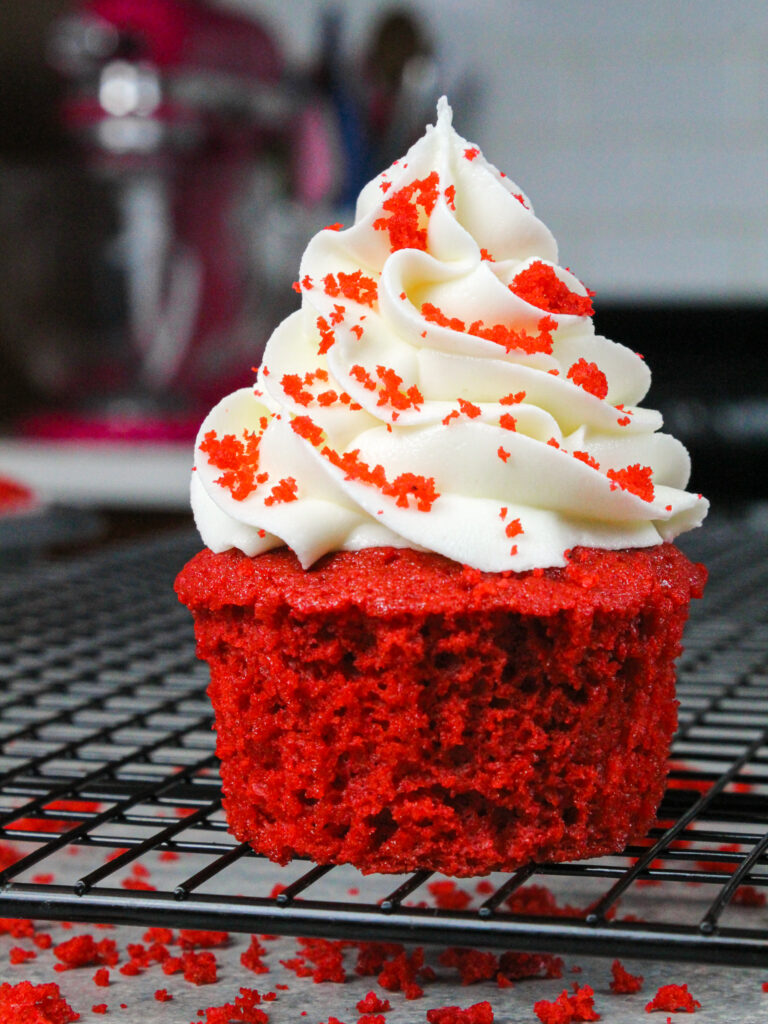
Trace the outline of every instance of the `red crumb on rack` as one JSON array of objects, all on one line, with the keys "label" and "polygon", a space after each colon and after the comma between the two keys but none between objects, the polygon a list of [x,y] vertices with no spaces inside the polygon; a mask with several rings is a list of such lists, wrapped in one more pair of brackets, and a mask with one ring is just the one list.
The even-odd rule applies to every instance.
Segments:
[{"label": "red crumb on rack", "polygon": [[160,1002],[167,1002],[173,1000],[173,996],[164,988],[161,988],[154,991],[154,999]]},{"label": "red crumb on rack", "polygon": [[681,985],[670,984],[659,987],[653,999],[645,1006],[646,1012],[662,1011],[675,1012],[692,1012],[701,1007],[701,1003],[688,991],[687,984]]},{"label": "red crumb on rack", "polygon": [[511,291],[536,307],[552,313],[582,316],[592,316],[594,311],[591,299],[595,293],[588,290],[588,294],[584,296],[574,292],[560,279],[553,267],[537,259],[518,274],[509,286]]},{"label": "red crumb on rack", "polygon": [[654,488],[652,480],[652,469],[648,466],[642,466],[638,463],[621,469],[608,469],[606,474],[608,478],[624,490],[630,491],[647,502],[653,501],[654,495]]},{"label": "red crumb on rack", "polygon": [[372,308],[378,297],[378,283],[372,278],[364,275],[360,269],[350,274],[339,271],[335,276],[329,272],[323,279],[324,292],[330,297],[342,296],[347,299]]},{"label": "red crumb on rack", "polygon": [[58,985],[54,983],[35,985],[28,981],[23,981],[16,984],[4,983],[0,984],[0,1019],[6,1024],[69,1024],[80,1019],[80,1014],[75,1012],[62,996]]},{"label": "red crumb on rack", "polygon": [[572,364],[567,373],[567,378],[573,381],[578,386],[600,399],[606,398],[608,391],[607,379],[605,375],[594,362],[588,362],[582,357],[576,363]]},{"label": "red crumb on rack", "polygon": [[565,989],[555,1001],[542,1000],[535,1003],[534,1010],[536,1015],[543,1024],[573,1024],[580,1022],[596,1021],[600,1019],[600,1014],[594,1010],[594,993],[592,988],[588,985],[581,987],[574,982],[573,991],[570,995]]},{"label": "red crumb on rack", "polygon": [[90,934],[83,934],[72,938],[55,946],[53,952],[60,962],[53,967],[57,971],[64,971],[75,968],[97,964],[103,964],[107,966],[115,966],[119,958],[116,943],[111,939],[106,938],[96,942]]},{"label": "red crumb on rack", "polygon": [[457,1006],[448,1006],[430,1009],[426,1013],[428,1024],[493,1024],[494,1014],[491,1004],[487,1001],[483,1001],[464,1008]]},{"label": "red crumb on rack", "polygon": [[94,984],[99,987],[109,987],[110,979],[109,971],[104,967],[100,967],[94,974],[92,979]]},{"label": "red crumb on rack", "polygon": [[610,985],[611,991],[617,994],[629,994],[637,992],[642,988],[644,977],[641,975],[633,975],[626,970],[617,958],[611,965],[612,979]]},{"label": "red crumb on rack", "polygon": [[424,179],[417,179],[394,193],[384,201],[382,209],[390,216],[377,219],[373,224],[374,229],[388,231],[391,252],[406,248],[427,250],[427,230],[422,221],[422,211],[428,218],[431,214],[438,196],[439,181],[438,172],[434,171]]},{"label": "red crumb on rack", "polygon": [[108,1013],[108,1004],[103,1003],[92,1005],[91,1010],[93,1013],[102,1015]]}]

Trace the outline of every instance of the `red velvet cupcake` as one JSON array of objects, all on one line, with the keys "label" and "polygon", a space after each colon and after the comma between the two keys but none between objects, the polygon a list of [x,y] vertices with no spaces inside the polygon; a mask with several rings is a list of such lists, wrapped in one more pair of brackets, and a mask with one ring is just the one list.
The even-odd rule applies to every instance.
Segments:
[{"label": "red velvet cupcake", "polygon": [[351,863],[366,871],[398,872],[426,868],[461,877],[515,868],[532,861],[555,861],[608,854],[645,835],[663,793],[669,744],[677,722],[673,668],[691,596],[700,596],[706,574],[670,544],[611,553],[579,548],[566,567],[519,574],[486,574],[435,555],[387,547],[331,554],[306,572],[286,548],[253,558],[203,551],[187,565],[176,582],[179,596],[194,612],[199,656],[209,661],[226,811],[234,836],[279,862],[301,855],[322,863]]},{"label": "red velvet cupcake", "polygon": [[450,109],[441,101],[436,125],[406,155],[362,190],[352,227],[324,229],[309,242],[296,284],[303,306],[275,329],[253,386],[228,395],[210,412],[198,436],[191,494],[196,521],[207,548],[178,577],[178,594],[194,613],[200,657],[208,660],[227,815],[233,834],[279,862],[297,856],[389,873],[424,868],[460,875],[615,852],[645,832],[661,799],[670,740],[675,727],[674,668],[689,601],[702,593],[705,575],[669,542],[701,522],[708,503],[685,489],[691,467],[683,445],[662,432],[659,413],[639,406],[651,379],[640,356],[594,333],[591,292],[557,261],[556,243],[520,189],[452,130]]}]

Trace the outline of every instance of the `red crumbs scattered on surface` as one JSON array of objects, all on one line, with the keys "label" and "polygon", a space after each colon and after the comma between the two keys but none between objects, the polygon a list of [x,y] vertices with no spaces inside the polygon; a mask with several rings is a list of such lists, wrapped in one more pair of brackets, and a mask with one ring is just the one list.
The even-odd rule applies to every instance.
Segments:
[{"label": "red crumbs scattered on surface", "polygon": [[438,195],[439,181],[438,172],[434,171],[424,179],[416,180],[394,193],[383,202],[383,209],[389,216],[375,220],[373,226],[375,230],[386,230],[389,236],[391,251],[394,252],[404,248],[427,250],[427,231],[422,222],[420,208],[428,218],[432,212]]},{"label": "red crumbs scattered on surface", "polygon": [[524,530],[520,522],[520,518],[515,518],[508,523],[505,528],[506,537],[511,538],[523,534]]},{"label": "red crumbs scattered on surface", "polygon": [[108,1004],[103,1003],[92,1005],[91,1010],[93,1013],[102,1015],[108,1013]]},{"label": "red crumbs scattered on surface", "polygon": [[152,943],[157,942],[157,943],[170,944],[174,942],[174,933],[170,928],[160,927],[150,927],[142,936],[144,942]]},{"label": "red crumbs scattered on surface", "polygon": [[217,980],[217,963],[214,955],[208,951],[196,952],[190,950],[185,952],[179,957],[169,957],[163,961],[162,966],[163,973],[170,975],[182,972],[185,980],[197,985],[214,984]]},{"label": "red crumbs scattered on surface", "polygon": [[158,989],[154,992],[154,999],[160,1002],[165,1002],[170,1001],[174,998],[166,989],[162,988]]},{"label": "red crumbs scattered on surface", "polygon": [[610,984],[611,991],[617,994],[629,994],[637,992],[642,988],[644,978],[640,975],[633,975],[626,970],[618,959],[613,961],[611,969],[612,975],[612,980]]},{"label": "red crumbs scattered on surface", "polygon": [[468,161],[472,161],[480,154],[480,150],[476,147],[471,147],[464,150],[464,156]]},{"label": "red crumbs scattered on surface", "polygon": [[97,943],[90,934],[84,934],[70,939],[54,947],[53,951],[60,963],[53,968],[58,971],[63,971],[79,967],[97,964],[103,964],[107,966],[115,966],[120,958],[114,940],[104,938]]},{"label": "red crumbs scattered on surface", "polygon": [[346,981],[346,976],[343,964],[343,952],[349,943],[343,941],[318,938],[299,938],[298,942],[302,949],[303,958],[315,965],[310,973],[315,983],[330,981],[331,982],[342,983]]},{"label": "red crumbs scattered on surface", "polygon": [[263,962],[261,958],[267,952],[256,935],[252,935],[248,949],[243,952],[240,957],[240,963],[255,974],[269,973],[269,969]]},{"label": "red crumbs scattered on surface", "polygon": [[359,1012],[369,1014],[386,1012],[391,1009],[390,1001],[386,999],[382,1000],[374,991],[369,991],[366,996],[357,1002],[356,1007]]},{"label": "red crumbs scattered on surface", "polygon": [[110,979],[109,971],[105,967],[101,967],[93,974],[93,983],[99,987],[106,987],[109,985]]},{"label": "red crumbs scattered on surface", "polygon": [[69,1024],[80,1019],[80,1014],[75,1012],[61,995],[58,985],[54,983],[35,985],[28,981],[23,981],[17,984],[4,983],[0,984],[0,1018],[4,1024]]},{"label": "red crumbs scattered on surface", "polygon": [[565,989],[555,1001],[540,1000],[534,1004],[534,1011],[536,1015],[543,1024],[575,1024],[579,1022],[595,1021],[600,1019],[600,1015],[594,1009],[594,993],[592,988],[588,985],[580,987],[574,982],[573,991],[570,995]]},{"label": "red crumbs scattered on surface", "polygon": [[516,276],[509,287],[517,295],[533,305],[548,312],[581,316],[592,316],[594,311],[591,299],[594,293],[589,290],[586,296],[572,292],[558,276],[553,267],[538,260],[533,262]]},{"label": "red crumbs scattered on surface", "polygon": [[378,976],[378,982],[380,986],[388,991],[402,991],[406,999],[411,1000],[423,997],[423,989],[416,980],[418,976],[424,977],[424,955],[422,947],[416,947],[410,954],[404,950],[384,962]]},{"label": "red crumbs scattered on surface", "polygon": [[244,429],[242,440],[229,433],[219,439],[215,431],[211,430],[206,433],[199,449],[208,456],[208,462],[216,468],[225,471],[217,478],[216,483],[229,490],[234,500],[243,500],[268,478],[268,473],[258,474],[259,464],[259,448],[262,435]]},{"label": "red crumbs scattered on surface", "polygon": [[455,185],[450,185],[445,189],[444,194],[448,205],[451,209],[455,211],[455,202],[456,190]]},{"label": "red crumbs scattered on surface", "polygon": [[487,1001],[483,1001],[465,1008],[461,1008],[457,1006],[447,1006],[428,1010],[426,1015],[429,1024],[493,1024],[494,1014],[491,1004]]},{"label": "red crumbs scattered on surface", "polygon": [[643,500],[650,502],[654,497],[654,488],[652,480],[652,469],[648,466],[642,466],[638,463],[618,470],[608,469],[606,476],[623,489],[635,494]]},{"label": "red crumbs scattered on surface", "polygon": [[21,964],[37,957],[37,953],[33,951],[24,949],[14,945],[9,952],[9,962],[13,965]]},{"label": "red crumbs scattered on surface", "polygon": [[515,981],[533,978],[557,979],[562,977],[564,963],[561,957],[550,954],[542,954],[506,951],[499,957],[499,972],[497,976],[497,982],[503,987]]},{"label": "red crumbs scattered on surface", "polygon": [[571,380],[578,386],[600,399],[606,398],[608,391],[608,385],[606,376],[594,362],[588,362],[582,357],[570,367],[567,373],[567,378]]},{"label": "red crumbs scattered on surface", "polygon": [[455,968],[459,973],[462,985],[469,985],[478,982],[495,978],[499,970],[499,961],[495,954],[471,948],[459,948],[453,947],[442,951],[439,956],[439,961],[441,965]]},{"label": "red crumbs scattered on surface", "polygon": [[261,997],[257,990],[240,987],[238,995],[232,1003],[228,1003],[218,1006],[211,1006],[202,1011],[198,1011],[199,1016],[205,1015],[201,1024],[232,1024],[232,1022],[242,1022],[242,1024],[268,1024],[269,1016],[258,1006],[261,1002]]},{"label": "red crumbs scattered on surface", "polygon": [[499,418],[499,425],[504,429],[512,431],[516,431],[517,419],[509,413],[503,413]]},{"label": "red crumbs scattered on surface", "polygon": [[681,985],[669,984],[660,987],[654,997],[645,1007],[646,1012],[660,1011],[677,1012],[692,1012],[701,1007],[701,1003],[688,991],[687,984]]},{"label": "red crumbs scattered on surface", "polygon": [[324,291],[331,297],[336,297],[340,295],[349,300],[368,306],[372,308],[378,297],[378,283],[372,278],[364,275],[360,269],[350,274],[339,271],[337,275],[328,274],[323,278]]},{"label": "red crumbs scattered on surface", "polygon": [[446,316],[438,307],[426,301],[421,308],[421,313],[428,322],[462,333],[466,333],[495,343],[503,347],[507,352],[517,349],[529,354],[542,353],[551,355],[553,343],[552,332],[556,330],[558,324],[549,316],[542,317],[537,324],[537,334],[530,334],[524,329],[519,330],[502,324],[487,326],[478,320],[468,326],[459,318]]},{"label": "red crumbs scattered on surface", "polygon": [[214,948],[228,945],[230,938],[229,932],[220,931],[181,929],[178,934],[178,942],[184,949],[203,948]]},{"label": "red crumbs scattered on surface", "polygon": [[505,449],[501,445],[497,450],[497,455],[502,461],[506,463],[509,458],[511,453]]}]

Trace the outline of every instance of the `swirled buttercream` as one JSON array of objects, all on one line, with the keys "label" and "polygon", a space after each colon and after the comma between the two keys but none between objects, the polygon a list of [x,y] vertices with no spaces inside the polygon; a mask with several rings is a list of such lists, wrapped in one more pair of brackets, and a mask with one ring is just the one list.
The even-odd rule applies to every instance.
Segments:
[{"label": "swirled buttercream", "polygon": [[591,294],[573,274],[559,266],[555,240],[518,187],[453,130],[450,106],[442,99],[436,122],[408,153],[362,189],[352,227],[323,229],[309,242],[300,267],[301,308],[279,325],[268,342],[255,386],[236,391],[213,408],[200,429],[192,478],[192,506],[203,541],[216,553],[235,547],[251,556],[287,543],[306,568],[326,552],[384,545],[427,549],[488,572],[564,565],[568,550],[578,545],[615,549],[655,545],[702,523],[707,501],[685,491],[690,469],[688,454],[678,441],[663,432],[660,413],[640,407],[651,379],[641,356],[594,333]]}]

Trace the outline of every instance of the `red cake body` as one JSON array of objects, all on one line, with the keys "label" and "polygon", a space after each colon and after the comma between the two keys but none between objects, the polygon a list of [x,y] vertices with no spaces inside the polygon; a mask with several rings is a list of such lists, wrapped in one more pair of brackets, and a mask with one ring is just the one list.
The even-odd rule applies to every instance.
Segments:
[{"label": "red cake body", "polygon": [[521,573],[482,573],[435,554],[389,548],[334,553],[305,571],[286,547],[251,558],[234,551],[216,555],[205,549],[188,563],[177,579],[177,593],[194,614],[199,656],[209,662],[226,812],[234,836],[280,863],[299,855],[323,863],[352,863],[363,871],[398,872],[426,868],[458,877],[616,852],[648,830],[663,793],[668,750],[676,722],[674,667],[690,599],[701,595],[707,573],[669,543],[657,547],[617,551],[575,549],[566,567]]}]

